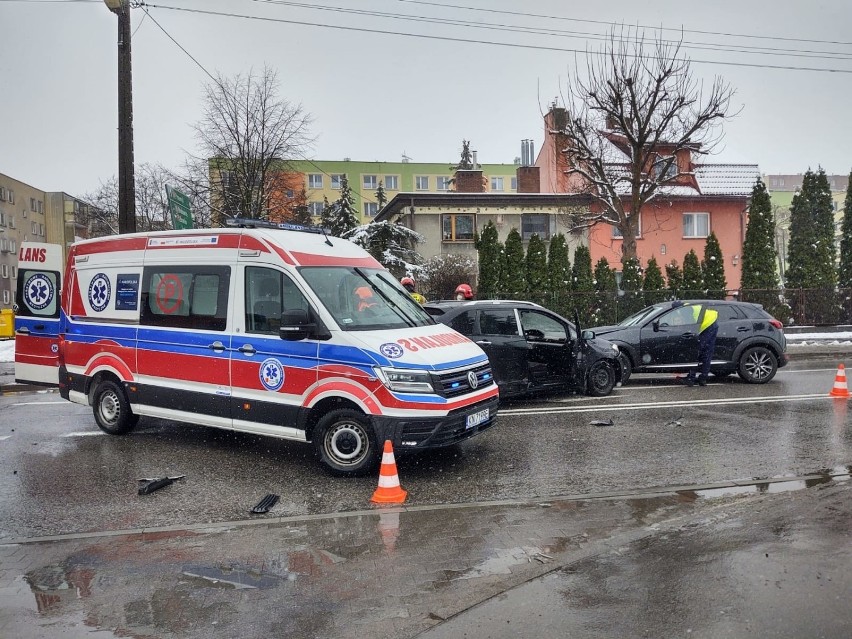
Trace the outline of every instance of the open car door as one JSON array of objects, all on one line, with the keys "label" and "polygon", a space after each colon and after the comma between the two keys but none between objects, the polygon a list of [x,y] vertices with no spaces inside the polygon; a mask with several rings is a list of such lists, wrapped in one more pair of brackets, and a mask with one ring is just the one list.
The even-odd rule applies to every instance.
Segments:
[{"label": "open car door", "polygon": [[15,311],[15,378],[17,382],[53,386],[58,386],[60,314],[60,292],[62,284],[62,247],[55,244],[24,242],[20,246],[18,261],[18,272]]}]

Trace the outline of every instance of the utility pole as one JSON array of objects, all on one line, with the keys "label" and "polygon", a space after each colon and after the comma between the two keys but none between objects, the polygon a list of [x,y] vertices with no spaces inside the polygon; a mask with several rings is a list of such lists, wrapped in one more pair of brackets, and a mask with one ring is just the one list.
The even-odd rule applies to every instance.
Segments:
[{"label": "utility pole", "polygon": [[134,158],[133,137],[132,86],[131,50],[130,0],[104,0],[105,4],[118,18],[118,142],[119,168],[118,175],[119,197],[118,227],[120,234],[136,232]]}]

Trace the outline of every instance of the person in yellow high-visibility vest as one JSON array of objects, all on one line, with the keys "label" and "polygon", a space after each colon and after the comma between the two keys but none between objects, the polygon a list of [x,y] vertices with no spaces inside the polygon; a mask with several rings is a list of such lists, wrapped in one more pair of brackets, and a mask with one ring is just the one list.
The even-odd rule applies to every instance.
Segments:
[{"label": "person in yellow high-visibility vest", "polygon": [[687,385],[692,386],[697,382],[699,386],[706,386],[718,331],[718,312],[702,303],[687,304],[692,310],[694,323],[699,325],[698,334],[699,347],[698,352],[698,367],[689,371],[686,380]]}]

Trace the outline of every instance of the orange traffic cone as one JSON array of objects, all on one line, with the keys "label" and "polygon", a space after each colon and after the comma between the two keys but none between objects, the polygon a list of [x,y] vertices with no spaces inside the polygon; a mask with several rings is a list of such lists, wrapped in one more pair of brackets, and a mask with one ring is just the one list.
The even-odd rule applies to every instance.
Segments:
[{"label": "orange traffic cone", "polygon": [[845,371],[845,366],[841,363],[838,368],[833,387],[829,394],[829,396],[847,398],[851,396],[848,389]]},{"label": "orange traffic cone", "polygon": [[378,486],[371,499],[373,503],[404,503],[407,492],[401,488],[399,480],[391,441],[387,439],[384,444],[384,448],[381,465]]}]

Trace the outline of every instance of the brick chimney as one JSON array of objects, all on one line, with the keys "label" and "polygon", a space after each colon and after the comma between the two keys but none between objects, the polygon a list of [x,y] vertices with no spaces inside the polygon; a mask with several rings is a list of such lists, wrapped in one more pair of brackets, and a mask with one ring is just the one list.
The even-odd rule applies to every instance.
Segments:
[{"label": "brick chimney", "polygon": [[519,166],[517,169],[517,193],[540,193],[540,168],[536,166]]},{"label": "brick chimney", "polygon": [[455,174],[455,191],[465,193],[480,193],[485,192],[485,187],[482,170],[478,169],[469,170],[467,169],[458,169]]}]

